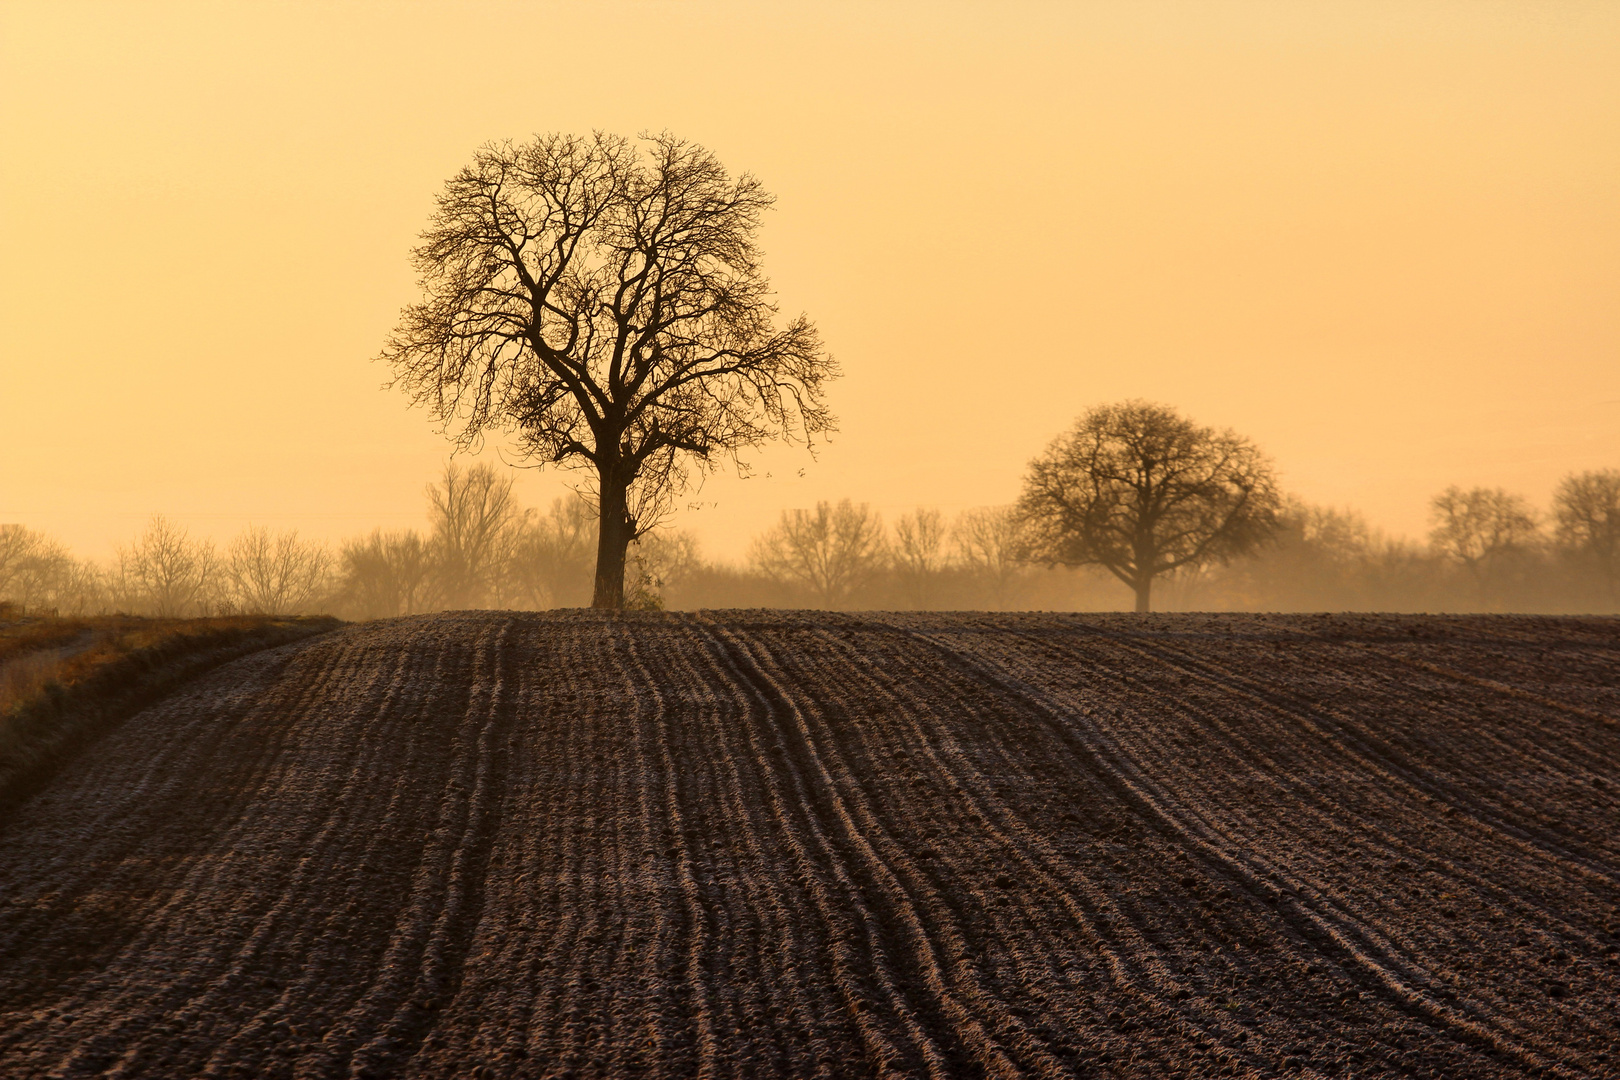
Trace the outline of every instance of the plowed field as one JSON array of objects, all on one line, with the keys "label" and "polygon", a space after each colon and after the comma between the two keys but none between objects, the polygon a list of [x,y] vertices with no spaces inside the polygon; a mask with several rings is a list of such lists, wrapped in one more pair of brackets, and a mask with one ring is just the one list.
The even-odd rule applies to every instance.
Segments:
[{"label": "plowed field", "polygon": [[233,662],[124,722],[81,753],[0,826],[0,1076],[510,1077],[613,1076],[1620,1076],[1620,808],[1620,621],[1523,618],[722,614],[611,616],[460,613],[363,625]]}]

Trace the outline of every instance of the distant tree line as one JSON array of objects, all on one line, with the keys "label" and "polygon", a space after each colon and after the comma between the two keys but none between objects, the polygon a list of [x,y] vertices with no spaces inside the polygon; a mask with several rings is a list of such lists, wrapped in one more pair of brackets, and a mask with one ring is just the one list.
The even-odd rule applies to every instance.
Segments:
[{"label": "distant tree line", "polygon": [[[783,512],[776,524],[756,537],[740,565],[707,560],[689,533],[665,529],[643,535],[629,546],[624,596],[629,607],[803,607],[845,609],[1021,609],[1106,610],[1145,605],[1143,582],[1159,579],[1153,606],[1170,610],[1354,610],[1620,612],[1620,469],[1589,471],[1564,477],[1545,512],[1505,489],[1451,487],[1433,497],[1427,543],[1385,537],[1356,513],[1277,496],[1264,460],[1242,439],[1187,424],[1164,408],[1129,403],[1090,412],[1031,465],[1019,503],[968,510],[949,519],[939,509],[916,508],[887,523],[873,507],[846,499]],[[17,610],[83,614],[114,610],[162,616],[226,613],[294,614],[324,612],[359,620],[459,608],[542,609],[590,604],[598,552],[598,510],[581,495],[559,498],[543,511],[519,505],[511,478],[484,464],[450,465],[428,490],[425,530],[378,530],[331,548],[289,532],[250,527],[222,548],[196,538],[160,515],[104,566],[76,558],[61,543],[19,526],[0,526],[0,601]]]},{"label": "distant tree line", "polygon": [[120,611],[168,618],[210,614],[289,614],[332,613],[357,620],[459,608],[545,608],[588,603],[596,539],[594,510],[580,497],[558,498],[545,514],[517,505],[511,480],[485,463],[464,467],[452,463],[428,490],[428,529],[377,530],[332,548],[289,531],[249,527],[223,548],[191,536],[180,526],[159,514],[104,566],[77,558],[53,539],[19,526],[0,526],[0,601],[27,611],[53,611],[64,615]]},{"label": "distant tree line", "polygon": [[[1558,485],[1549,513],[1538,513],[1523,497],[1494,488],[1449,488],[1431,500],[1431,530],[1426,543],[1386,537],[1354,511],[1315,506],[1295,498],[1283,498],[1262,541],[1245,554],[1164,573],[1154,606],[1163,610],[1295,611],[1620,612],[1620,469],[1571,474]],[[888,529],[872,508],[846,501],[783,514],[776,527],[757,539],[745,567],[716,566],[693,560],[685,574],[666,586],[671,607],[762,606],[894,609],[992,609],[1114,610],[1134,605],[1136,592],[1103,566],[1067,567],[1042,556],[1042,539],[1016,505],[967,511],[948,523],[937,510],[921,509],[904,514]]]}]

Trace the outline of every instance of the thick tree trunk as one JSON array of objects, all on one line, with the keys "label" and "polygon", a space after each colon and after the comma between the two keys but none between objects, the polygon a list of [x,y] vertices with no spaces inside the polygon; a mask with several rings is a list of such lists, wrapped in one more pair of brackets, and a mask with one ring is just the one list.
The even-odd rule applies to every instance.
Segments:
[{"label": "thick tree trunk", "polygon": [[600,511],[598,549],[592,608],[621,609],[625,606],[624,583],[626,557],[632,529],[628,518],[625,486],[614,482],[611,476],[599,474]]},{"label": "thick tree trunk", "polygon": [[1152,523],[1146,520],[1139,520],[1133,537],[1132,552],[1131,578],[1135,594],[1135,613],[1145,613],[1150,611],[1150,598],[1152,582],[1157,566],[1157,554]]}]

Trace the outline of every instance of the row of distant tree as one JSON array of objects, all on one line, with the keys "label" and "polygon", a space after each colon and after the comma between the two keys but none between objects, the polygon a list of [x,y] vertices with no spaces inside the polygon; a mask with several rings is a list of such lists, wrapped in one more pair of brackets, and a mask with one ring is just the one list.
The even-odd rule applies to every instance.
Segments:
[{"label": "row of distant tree", "polygon": [[[211,613],[334,613],[358,619],[462,608],[538,609],[589,604],[596,551],[596,511],[580,496],[559,499],[543,512],[519,505],[510,478],[480,464],[450,467],[428,490],[428,529],[373,532],[331,548],[291,533],[251,527],[222,548],[195,538],[160,516],[105,566],[76,558],[59,543],[20,526],[0,526],[0,599],[28,610],[75,614],[117,610],[163,616]],[[1193,610],[1401,610],[1610,612],[1620,610],[1620,469],[1571,474],[1560,483],[1545,514],[1522,497],[1496,488],[1448,489],[1432,500],[1432,528],[1426,544],[1382,536],[1356,513],[1287,501],[1277,513],[1267,540],[1245,555],[1172,572],[1160,584],[1157,607]],[[655,531],[632,546],[625,592],[631,606],[1105,610],[1121,607],[1131,596],[1113,575],[1098,567],[1066,567],[1040,557],[1026,514],[1014,506],[975,509],[952,518],[923,507],[887,523],[872,507],[846,500],[788,512],[757,538],[741,566],[706,560],[692,535],[672,530]]]},{"label": "row of distant tree", "polygon": [[[1522,497],[1500,489],[1451,487],[1431,500],[1432,527],[1427,544],[1386,537],[1355,513],[1286,500],[1274,517],[1266,538],[1247,554],[1172,571],[1162,582],[1156,606],[1173,610],[1356,610],[1620,612],[1620,469],[1568,475],[1557,488],[1550,513],[1541,515]],[[775,529],[756,539],[748,568],[719,567],[696,563],[666,589],[673,606],[794,606],[848,608],[1115,610],[1130,603],[1131,594],[1116,576],[1097,566],[1065,567],[1037,557],[1040,541],[1016,506],[971,510],[948,524],[938,511],[922,509],[903,515],[887,531],[876,511],[848,502],[785,513]]]},{"label": "row of distant tree", "polygon": [[114,610],[157,616],[244,613],[271,614],[335,613],[363,619],[456,608],[573,606],[589,598],[591,561],[595,550],[595,512],[581,499],[558,500],[546,515],[523,509],[513,495],[513,480],[482,464],[470,467],[448,466],[440,482],[428,486],[428,530],[375,531],[332,548],[289,531],[250,527],[223,548],[196,538],[164,516],[154,516],[143,532],[104,565],[77,558],[58,541],[19,526],[0,526],[0,599],[27,610],[79,614]]}]

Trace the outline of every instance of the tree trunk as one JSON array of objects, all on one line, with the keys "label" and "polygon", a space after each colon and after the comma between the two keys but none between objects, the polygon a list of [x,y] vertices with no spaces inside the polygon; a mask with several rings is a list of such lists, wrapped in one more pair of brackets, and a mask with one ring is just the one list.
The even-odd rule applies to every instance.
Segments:
[{"label": "tree trunk", "polygon": [[613,477],[604,470],[599,473],[600,508],[598,549],[592,608],[621,609],[625,606],[624,581],[627,550],[631,537],[631,526],[627,515],[626,486],[615,482]]},{"label": "tree trunk", "polygon": [[1150,611],[1150,597],[1152,580],[1155,575],[1158,555],[1151,524],[1140,519],[1133,537],[1132,552],[1132,576],[1135,595],[1135,613],[1146,613]]}]

